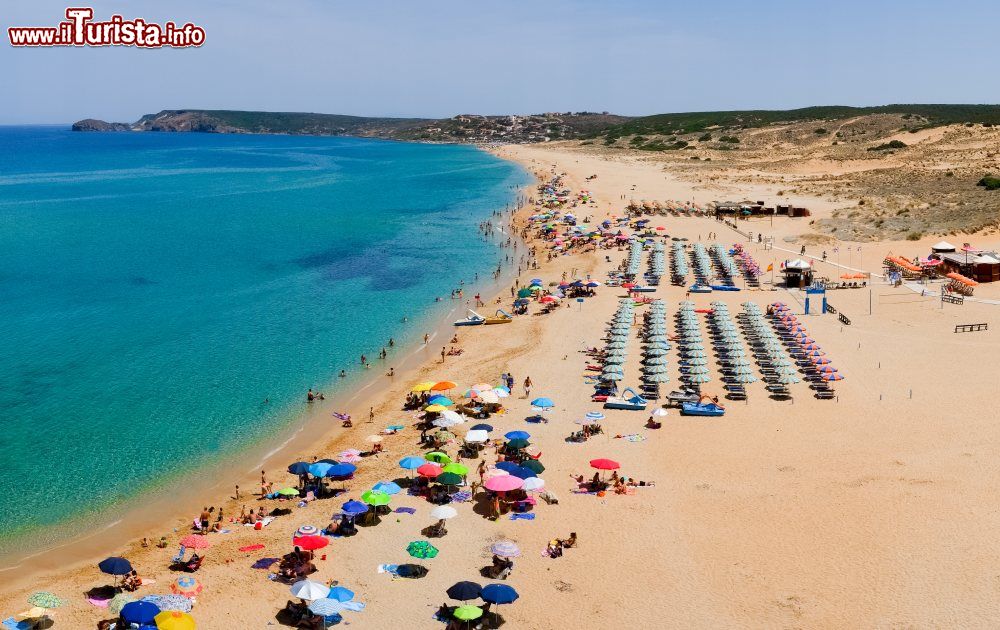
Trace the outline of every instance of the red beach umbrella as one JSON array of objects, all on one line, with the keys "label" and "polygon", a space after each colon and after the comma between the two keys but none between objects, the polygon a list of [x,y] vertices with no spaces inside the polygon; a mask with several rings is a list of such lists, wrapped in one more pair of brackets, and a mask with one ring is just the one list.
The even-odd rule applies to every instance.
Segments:
[{"label": "red beach umbrella", "polygon": [[417,473],[424,477],[432,478],[436,477],[442,473],[442,466],[432,463],[426,463],[417,468]]},{"label": "red beach umbrella", "polygon": [[293,538],[292,542],[294,546],[309,551],[313,551],[324,547],[329,544],[329,539],[322,536],[303,536]]},{"label": "red beach umbrella", "polygon": [[599,458],[590,461],[590,466],[599,470],[614,470],[620,468],[620,464],[614,460]]}]

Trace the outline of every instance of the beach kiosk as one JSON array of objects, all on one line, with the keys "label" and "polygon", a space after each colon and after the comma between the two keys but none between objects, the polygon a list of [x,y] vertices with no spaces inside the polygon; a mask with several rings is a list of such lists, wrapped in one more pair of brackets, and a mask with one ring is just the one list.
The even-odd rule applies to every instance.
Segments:
[{"label": "beach kiosk", "polygon": [[933,254],[950,253],[955,253],[957,248],[953,245],[945,241],[941,241],[931,247],[931,249]]},{"label": "beach kiosk", "polygon": [[812,265],[806,261],[798,258],[793,260],[786,260],[782,270],[785,278],[785,286],[789,288],[804,288],[812,285],[813,275]]}]

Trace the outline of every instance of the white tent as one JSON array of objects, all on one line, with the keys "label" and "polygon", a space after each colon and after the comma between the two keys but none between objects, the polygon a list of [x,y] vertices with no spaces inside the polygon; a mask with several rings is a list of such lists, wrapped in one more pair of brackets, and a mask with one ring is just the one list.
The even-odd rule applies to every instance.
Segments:
[{"label": "white tent", "polygon": [[956,252],[956,247],[948,242],[942,240],[936,244],[931,247],[932,251],[940,253],[952,252]]},{"label": "white tent", "polygon": [[802,269],[800,270],[811,269],[811,264],[801,259],[795,259],[790,261],[786,261],[785,266],[786,269]]}]

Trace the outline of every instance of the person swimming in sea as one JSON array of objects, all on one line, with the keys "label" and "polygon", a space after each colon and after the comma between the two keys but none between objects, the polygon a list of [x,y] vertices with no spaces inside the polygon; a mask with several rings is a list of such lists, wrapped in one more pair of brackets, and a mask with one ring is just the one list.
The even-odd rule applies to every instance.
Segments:
[{"label": "person swimming in sea", "polygon": [[342,369],[339,374],[339,378],[345,378],[346,376],[346,371]]}]

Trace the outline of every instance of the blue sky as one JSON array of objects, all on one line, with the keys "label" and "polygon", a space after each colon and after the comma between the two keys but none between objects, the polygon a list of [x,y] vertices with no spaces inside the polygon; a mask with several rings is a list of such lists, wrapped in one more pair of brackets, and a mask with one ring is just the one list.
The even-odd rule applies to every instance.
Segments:
[{"label": "blue sky", "polygon": [[54,26],[61,18],[69,0],[6,0],[0,19],[5,37],[0,47],[0,124],[71,122],[86,117],[130,122],[145,113],[174,108],[239,109],[436,117],[465,113],[525,113],[545,111],[610,111],[631,115],[700,110],[901,103],[1000,103],[1000,81],[995,80],[1000,41],[995,29],[995,3],[984,0],[912,1],[714,0],[689,1],[451,0],[234,0],[92,1],[97,20],[115,13],[155,21],[193,22],[206,28],[207,42],[201,49],[13,49],[6,41],[7,26]]}]

